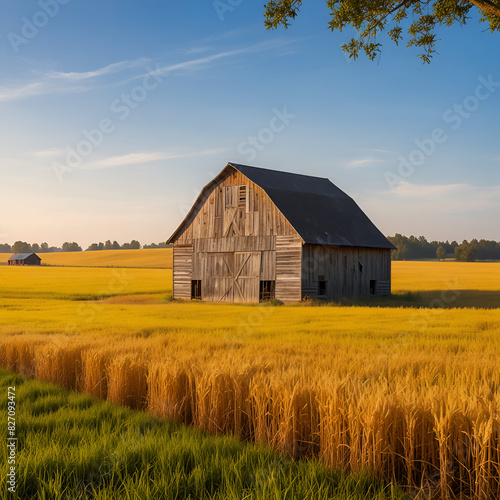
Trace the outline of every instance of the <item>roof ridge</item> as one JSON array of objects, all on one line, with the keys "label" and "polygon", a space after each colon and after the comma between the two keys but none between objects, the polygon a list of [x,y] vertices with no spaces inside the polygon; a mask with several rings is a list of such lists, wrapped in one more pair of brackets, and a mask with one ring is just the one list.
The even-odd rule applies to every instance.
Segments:
[{"label": "roof ridge", "polygon": [[327,177],[314,176],[312,175],[292,172],[267,168],[231,162],[228,162],[228,165],[235,167],[233,168],[241,167],[254,169],[261,170],[267,172],[289,175],[304,177],[315,179],[325,180],[331,183],[330,179]]}]

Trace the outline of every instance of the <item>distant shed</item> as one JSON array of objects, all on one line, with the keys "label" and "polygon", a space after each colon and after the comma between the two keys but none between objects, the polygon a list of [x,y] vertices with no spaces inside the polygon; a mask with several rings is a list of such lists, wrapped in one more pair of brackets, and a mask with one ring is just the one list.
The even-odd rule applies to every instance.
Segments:
[{"label": "distant shed", "polygon": [[375,226],[352,199],[327,179],[229,163],[203,190],[184,220],[167,242],[173,245],[173,298],[229,302],[256,302],[275,298],[287,302],[299,301],[306,297],[337,299],[341,297],[391,294],[391,251],[395,248]]},{"label": "distant shed", "polygon": [[37,254],[33,253],[25,253],[23,254],[15,254],[11,256],[8,260],[8,265],[41,265],[41,258]]}]

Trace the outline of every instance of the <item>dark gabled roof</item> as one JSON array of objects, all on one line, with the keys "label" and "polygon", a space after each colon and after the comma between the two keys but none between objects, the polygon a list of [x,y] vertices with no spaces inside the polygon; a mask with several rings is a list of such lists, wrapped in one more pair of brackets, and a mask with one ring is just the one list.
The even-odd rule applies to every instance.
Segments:
[{"label": "dark gabled roof", "polygon": [[39,258],[35,253],[25,253],[23,254],[15,254],[11,256],[8,260],[10,261],[15,260],[24,260],[28,257],[32,255],[34,255],[38,257]]},{"label": "dark gabled roof", "polygon": [[193,215],[205,192],[225,176],[228,170],[234,169],[240,172],[251,181],[262,188],[303,240],[305,243],[338,246],[363,247],[391,249],[395,248],[362,211],[354,200],[328,180],[329,179],[260,168],[230,162],[217,177],[205,187],[183,222],[167,242],[173,241]]}]

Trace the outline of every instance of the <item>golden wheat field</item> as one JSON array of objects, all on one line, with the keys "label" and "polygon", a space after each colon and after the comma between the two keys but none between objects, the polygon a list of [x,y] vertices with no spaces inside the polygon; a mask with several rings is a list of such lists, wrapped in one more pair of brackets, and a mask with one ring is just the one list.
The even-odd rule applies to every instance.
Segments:
[{"label": "golden wheat field", "polygon": [[[289,305],[285,306],[192,303],[170,301],[171,271],[165,269],[25,268],[0,267],[0,364],[4,367],[106,399],[194,425],[213,433],[228,433],[265,443],[293,457],[317,456],[328,465],[350,471],[366,469],[387,480],[396,481],[425,498],[500,499],[500,263],[441,263],[405,262],[393,264],[394,292],[417,292],[418,296],[399,308],[397,297],[380,307],[360,306]],[[468,306],[486,299],[489,309]]]},{"label": "golden wheat field", "polygon": [[[172,249],[165,249],[129,250],[108,250],[77,252],[68,252],[40,253],[39,255],[42,259],[42,265],[61,266],[83,266],[106,267],[140,267],[163,268],[172,268]],[[0,262],[7,262],[8,258],[13,254],[9,253],[0,253]]]}]

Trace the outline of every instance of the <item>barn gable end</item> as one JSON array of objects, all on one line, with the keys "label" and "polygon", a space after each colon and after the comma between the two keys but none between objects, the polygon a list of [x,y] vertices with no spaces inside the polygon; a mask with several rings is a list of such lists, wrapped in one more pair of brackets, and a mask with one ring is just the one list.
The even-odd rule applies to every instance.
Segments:
[{"label": "barn gable end", "polygon": [[[174,245],[173,298],[190,299],[196,296],[194,288],[199,287],[203,300],[222,302],[258,302],[261,295],[261,287],[272,287],[272,297],[285,301],[297,301],[301,300],[300,271],[302,239],[261,187],[257,185],[236,169],[228,166],[213,182],[206,186],[183,223],[169,240]],[[281,270],[277,278],[277,266]]]},{"label": "barn gable end", "polygon": [[[331,261],[342,267],[343,260],[335,256],[341,246],[352,247],[351,251],[358,254],[363,245],[386,263],[373,261],[372,269],[387,267],[386,261],[392,246],[357,206],[353,200],[326,179],[274,171],[229,163],[218,176],[205,187],[184,220],[168,241],[173,244],[173,297],[181,299],[198,299],[221,302],[254,302],[274,298],[287,302],[300,301],[304,295],[319,296],[311,292],[313,287],[317,290],[320,265],[305,266],[306,260]],[[363,284],[339,285],[339,272],[330,270],[328,277],[331,284],[327,299],[342,294],[364,294],[370,290],[370,280],[363,279]],[[386,281],[388,273],[377,273],[377,280]]]}]

